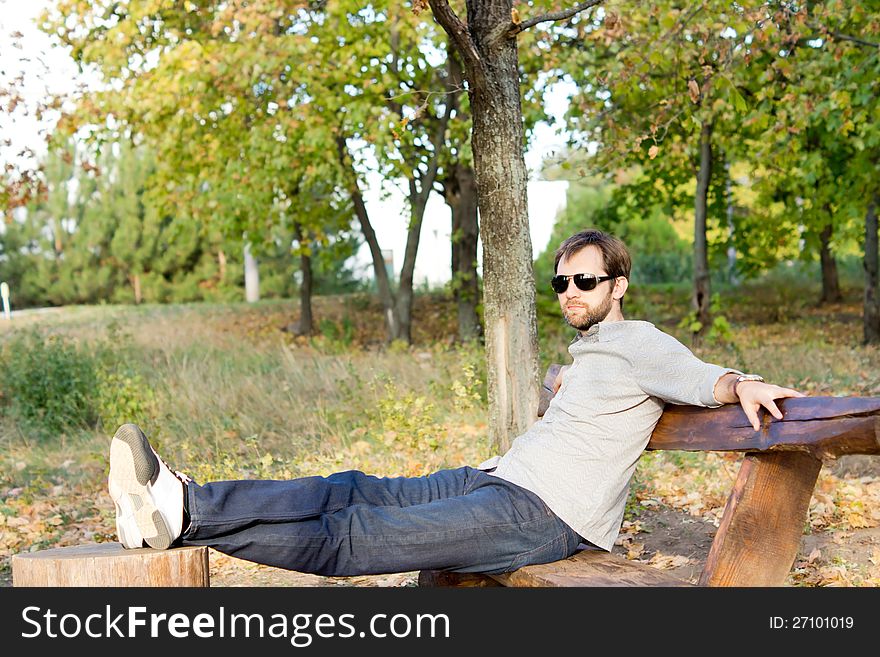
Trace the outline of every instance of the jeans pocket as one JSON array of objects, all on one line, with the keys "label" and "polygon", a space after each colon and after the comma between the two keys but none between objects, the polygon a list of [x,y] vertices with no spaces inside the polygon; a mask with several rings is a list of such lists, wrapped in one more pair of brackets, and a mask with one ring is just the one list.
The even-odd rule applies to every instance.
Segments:
[{"label": "jeans pocket", "polygon": [[516,556],[506,570],[507,573],[529,565],[547,563],[560,560],[568,556],[568,542],[566,532],[562,532],[554,539],[545,544]]}]

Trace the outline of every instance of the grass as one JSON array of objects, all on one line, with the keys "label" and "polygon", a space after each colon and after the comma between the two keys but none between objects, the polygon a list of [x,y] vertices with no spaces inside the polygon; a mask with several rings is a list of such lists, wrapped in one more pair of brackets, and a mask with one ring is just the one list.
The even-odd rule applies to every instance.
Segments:
[{"label": "grass", "polygon": [[[455,311],[446,295],[435,294],[416,297],[413,346],[384,345],[380,306],[367,295],[316,298],[315,309],[321,332],[310,338],[296,338],[280,330],[298,314],[294,300],[276,300],[250,304],[193,304],[131,307],[107,306],[66,308],[0,323],[0,346],[32,327],[64,336],[90,350],[111,350],[151,401],[139,420],[165,459],[200,480],[257,477],[289,477],[354,468],[386,475],[421,475],[439,468],[478,463],[492,453],[486,437],[485,368],[479,346],[453,346]],[[860,292],[855,285],[844,287],[845,302],[828,307],[814,305],[819,290],[808,282],[767,280],[720,291],[721,308],[732,327],[729,340],[690,346],[701,359],[759,373],[773,382],[822,395],[880,395],[880,349],[861,345]],[[115,427],[74,428],[42,440],[23,430],[0,401],[0,580],[8,579],[8,558],[15,552],[88,540],[113,540],[112,506],[104,490],[107,442]],[[718,518],[737,467],[737,455],[650,453],[639,464],[626,517],[637,515],[640,500],[657,500],[696,515]],[[823,470],[808,525],[815,530],[878,525],[875,480],[839,480]],[[628,318],[649,320],[689,344],[678,323],[687,312],[688,284],[634,288],[625,309]],[[541,366],[568,361],[567,347],[571,334],[555,308],[541,301]]]}]

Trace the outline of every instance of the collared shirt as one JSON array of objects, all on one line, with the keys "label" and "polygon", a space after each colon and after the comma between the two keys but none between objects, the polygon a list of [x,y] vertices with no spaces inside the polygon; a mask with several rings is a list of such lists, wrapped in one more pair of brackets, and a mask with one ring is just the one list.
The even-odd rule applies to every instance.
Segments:
[{"label": "collared shirt", "polygon": [[598,323],[574,340],[568,349],[574,360],[563,376],[561,385],[542,418],[514,441],[508,453],[479,464],[478,469],[495,469],[492,474],[536,493],[559,518],[590,542],[610,552],[619,532],[632,476],[666,403],[717,407],[721,405],[714,396],[715,383],[727,372],[741,373],[699,360],[680,342],[648,322],[625,320]]}]

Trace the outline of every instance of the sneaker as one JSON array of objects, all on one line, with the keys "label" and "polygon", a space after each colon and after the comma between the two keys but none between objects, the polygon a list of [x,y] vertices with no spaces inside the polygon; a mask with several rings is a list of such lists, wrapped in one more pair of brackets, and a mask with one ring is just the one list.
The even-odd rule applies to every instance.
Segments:
[{"label": "sneaker", "polygon": [[156,453],[139,427],[134,424],[125,424],[118,429],[111,442],[108,488],[116,509],[117,538],[125,548],[139,548],[145,545],[157,549],[167,549],[181,535],[183,526],[185,483],[191,481],[186,475],[172,470]]}]

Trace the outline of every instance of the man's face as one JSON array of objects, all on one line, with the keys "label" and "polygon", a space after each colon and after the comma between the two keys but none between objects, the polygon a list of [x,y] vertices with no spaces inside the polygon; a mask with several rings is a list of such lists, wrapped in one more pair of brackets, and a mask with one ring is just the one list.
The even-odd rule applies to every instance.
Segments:
[{"label": "man's face", "polygon": [[[580,290],[569,278],[567,291],[557,295],[566,322],[579,331],[585,331],[595,324],[604,320],[612,309],[615,280],[600,282],[594,290],[586,291]],[[563,257],[559,262],[556,273],[560,275],[571,275],[579,273],[592,273],[598,276],[607,275],[602,254],[597,246],[587,246],[567,259]]]}]

